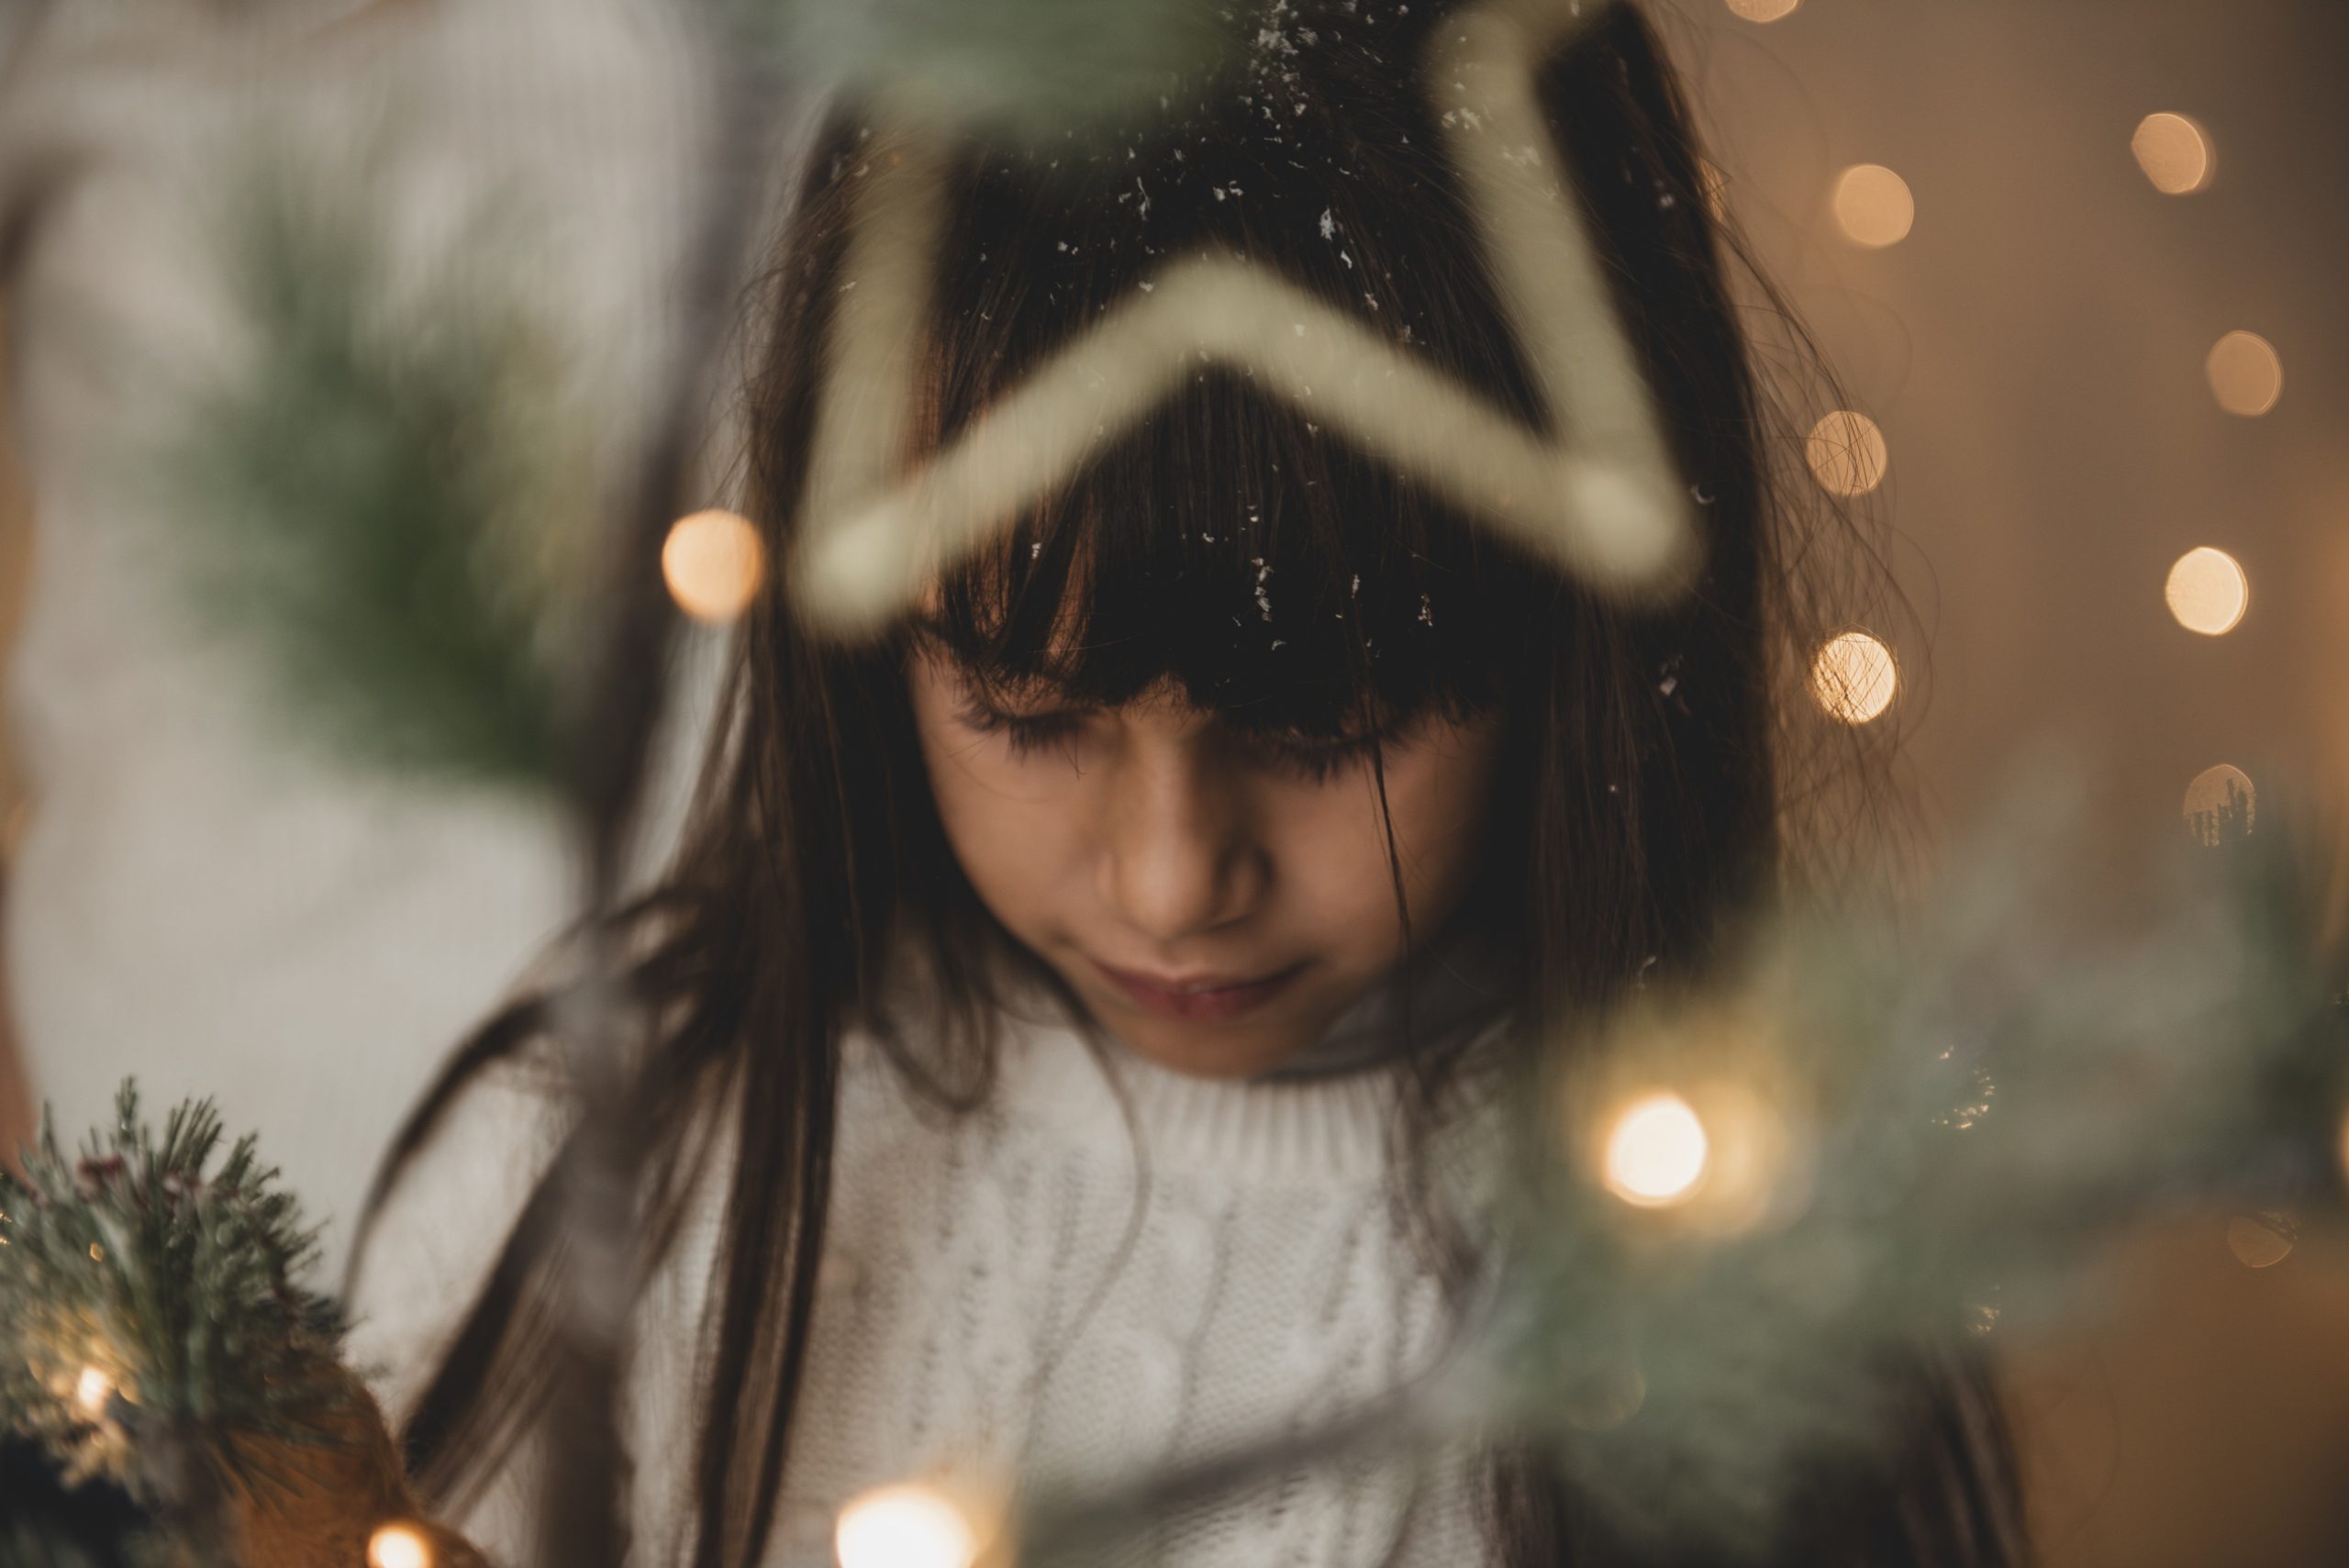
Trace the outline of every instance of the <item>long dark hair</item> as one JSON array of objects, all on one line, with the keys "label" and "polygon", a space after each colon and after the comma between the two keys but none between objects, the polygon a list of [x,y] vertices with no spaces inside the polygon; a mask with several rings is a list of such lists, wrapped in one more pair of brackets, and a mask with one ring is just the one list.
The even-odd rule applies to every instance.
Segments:
[{"label": "long dark hair", "polygon": [[[1619,3],[1540,69],[1539,89],[1702,525],[1705,565],[1693,591],[1660,607],[1600,597],[1545,569],[1237,375],[1211,367],[945,584],[922,628],[983,676],[1046,677],[1084,700],[1115,702],[1166,679],[1232,724],[1330,732],[1362,717],[1500,708],[1509,740],[1487,863],[1463,922],[1510,962],[1513,1037],[1531,1053],[1647,973],[1696,973],[1788,865],[1790,808],[1865,797],[1785,785],[1840,746],[1838,777],[1865,779],[1859,739],[1785,699],[1821,622],[1821,584],[1854,560],[1855,540],[1783,481],[1787,438],[1753,373],[1733,280],[1757,277],[1718,217],[1675,79],[1641,8]],[[658,1251],[719,1140],[731,1145],[687,1551],[697,1568],[751,1568],[770,1531],[801,1383],[829,1189],[840,1041],[851,1027],[903,1040],[881,1000],[889,963],[918,953],[946,1009],[899,1058],[908,1090],[968,1106],[986,1093],[1000,934],[963,879],[934,815],[904,688],[909,628],[847,645],[813,637],[773,584],[747,617],[716,751],[673,876],[628,917],[640,991],[662,1027],[641,1065],[650,1230]],[[1500,309],[1416,72],[1442,5],[1290,8],[1280,45],[1132,136],[1054,148],[966,146],[956,154],[913,446],[928,450],[1171,259],[1212,244],[1276,272],[1533,422],[1547,419]],[[1883,1464],[1822,1473],[1774,1560],[2001,1563],[2019,1556],[2007,1448],[1978,1369],[1917,1367],[1912,1429]],[[752,506],[774,562],[788,561],[803,488],[854,195],[887,149],[855,114],[839,114],[817,140],[767,297],[764,364],[751,385]],[[408,1422],[410,1450],[444,1497],[496,1462],[545,1389],[550,1189],[540,1189]],[[1502,1560],[1523,1567],[1647,1562],[1535,1458],[1496,1458],[1491,1520]],[[544,1037],[553,1008],[540,996],[513,1005],[463,1046],[401,1133],[377,1189],[397,1179],[469,1082]],[[1434,1117],[1450,1068],[1432,1041],[1411,1059],[1409,1122]]]}]

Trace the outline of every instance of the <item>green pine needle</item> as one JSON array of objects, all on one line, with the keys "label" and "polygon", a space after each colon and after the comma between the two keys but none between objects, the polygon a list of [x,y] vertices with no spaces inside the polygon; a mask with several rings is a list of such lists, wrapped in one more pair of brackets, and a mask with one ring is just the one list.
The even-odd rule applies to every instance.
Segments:
[{"label": "green pine needle", "polygon": [[541,790],[557,785],[564,771],[563,655],[579,596],[578,547],[590,536],[580,425],[566,413],[557,355],[525,309],[486,283],[497,248],[485,242],[464,247],[473,273],[442,272],[421,288],[395,286],[385,226],[319,174],[275,163],[250,176],[230,206],[230,273],[251,340],[237,373],[202,389],[160,467],[199,610],[261,660],[291,719],[347,760],[398,773]]},{"label": "green pine needle", "polygon": [[160,1136],[141,1119],[135,1086],[124,1084],[114,1127],[90,1136],[78,1158],[66,1156],[50,1126],[28,1155],[24,1181],[0,1177],[0,1427],[46,1446],[72,1476],[106,1475],[146,1506],[169,1511],[232,1480],[247,1488],[284,1484],[287,1477],[251,1473],[236,1440],[260,1436],[299,1447],[324,1442],[343,1386],[336,1371],[341,1331],[330,1308],[293,1283],[315,1251],[315,1236],[246,1137],[220,1158],[223,1128],[209,1102],[183,1104],[167,1117]]},{"label": "green pine needle", "polygon": [[[2061,823],[2010,823],[1960,864],[1915,930],[1849,912],[1779,918],[1724,992],[1637,1004],[1605,1023],[1562,1083],[1525,1100],[1549,1108],[1536,1167],[1505,1201],[1514,1246],[1498,1324],[1469,1385],[1555,1445],[1566,1471],[1628,1532],[1663,1545],[1746,1551],[1767,1541],[1819,1465],[1883,1458],[1916,1391],[1888,1372],[1909,1354],[2028,1331],[2076,1305],[2087,1267],[2132,1223],[2218,1200],[2258,1211],[2339,1195],[2333,1145],[2348,1084],[2342,1016],[2319,949],[2310,862],[2279,827],[2253,836],[2241,810],[2197,829],[2206,841],[2139,929],[2090,941],[2060,917]],[[1605,1187],[1600,1151],[1620,1106],[1642,1095],[1740,1084],[1789,1133],[1779,1166],[1762,1161],[1752,1208],[1738,1212],[1734,1116],[1712,1121],[1714,1165],[1686,1207],[1635,1207]]]}]

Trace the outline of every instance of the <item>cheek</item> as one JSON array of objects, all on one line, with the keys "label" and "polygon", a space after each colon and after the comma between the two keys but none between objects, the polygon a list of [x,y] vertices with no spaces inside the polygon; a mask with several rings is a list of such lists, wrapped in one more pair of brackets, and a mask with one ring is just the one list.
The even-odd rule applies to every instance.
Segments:
[{"label": "cheek", "polygon": [[917,700],[916,712],[932,795],[945,835],[966,877],[997,918],[1017,932],[1047,909],[1076,854],[1079,811],[1067,791],[1082,784],[1074,772],[1010,765],[1000,744],[965,733],[946,713],[929,711]]},{"label": "cheek", "polygon": [[1455,909],[1478,857],[1497,748],[1485,729],[1448,732],[1387,760],[1384,811],[1376,786],[1367,776],[1327,788],[1284,788],[1276,835],[1282,879],[1292,902],[1307,909],[1326,938],[1380,963],[1391,958],[1402,937],[1386,836],[1391,821],[1404,891],[1416,932],[1423,939]]}]

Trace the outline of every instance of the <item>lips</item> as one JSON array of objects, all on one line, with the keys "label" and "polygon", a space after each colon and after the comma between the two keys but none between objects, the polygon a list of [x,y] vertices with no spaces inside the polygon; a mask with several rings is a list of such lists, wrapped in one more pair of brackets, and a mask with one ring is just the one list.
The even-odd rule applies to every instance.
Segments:
[{"label": "lips", "polygon": [[1254,1011],[1284,991],[1306,965],[1301,962],[1271,973],[1253,977],[1208,974],[1172,977],[1118,969],[1094,960],[1095,967],[1136,1006],[1158,1017],[1179,1021],[1229,1021]]}]

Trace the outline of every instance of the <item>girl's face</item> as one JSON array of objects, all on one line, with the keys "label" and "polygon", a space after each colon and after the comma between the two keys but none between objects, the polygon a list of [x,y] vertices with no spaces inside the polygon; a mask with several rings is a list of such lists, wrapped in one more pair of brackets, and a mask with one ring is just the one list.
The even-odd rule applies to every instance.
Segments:
[{"label": "girl's face", "polygon": [[1424,717],[1384,740],[1385,814],[1364,743],[1248,736],[1167,694],[1113,708],[1074,709],[1044,692],[1019,698],[981,694],[941,651],[927,648],[907,661],[911,700],[932,787],[947,837],[978,895],[1001,923],[1063,978],[1102,1026],[1150,1061],[1204,1077],[1267,1073],[1309,1047],[1401,957],[1401,931],[1388,856],[1388,819],[1414,929],[1424,940],[1454,912],[1470,880],[1497,760],[1498,717]]}]

